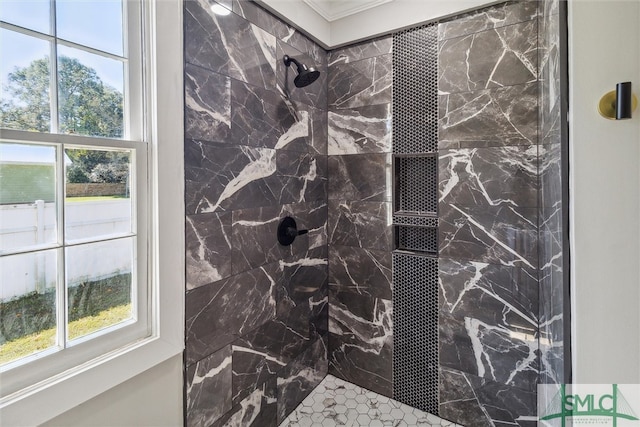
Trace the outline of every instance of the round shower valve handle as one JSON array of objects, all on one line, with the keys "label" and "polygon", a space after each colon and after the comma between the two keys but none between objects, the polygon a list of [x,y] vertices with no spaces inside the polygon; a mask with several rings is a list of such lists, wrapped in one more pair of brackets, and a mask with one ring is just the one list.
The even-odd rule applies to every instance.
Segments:
[{"label": "round shower valve handle", "polygon": [[288,216],[283,218],[280,222],[278,226],[277,233],[278,242],[284,246],[288,246],[292,244],[296,237],[300,235],[307,234],[309,230],[298,230],[297,225],[295,221],[292,217]]}]

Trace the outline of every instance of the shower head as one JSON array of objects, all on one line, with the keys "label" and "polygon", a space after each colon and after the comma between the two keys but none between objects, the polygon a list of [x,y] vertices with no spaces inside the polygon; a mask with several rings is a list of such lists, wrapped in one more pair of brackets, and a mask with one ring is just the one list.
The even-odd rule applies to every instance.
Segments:
[{"label": "shower head", "polygon": [[296,87],[301,88],[309,85],[319,78],[320,72],[312,67],[308,67],[294,58],[289,57],[288,55],[284,55],[283,60],[285,65],[288,67],[293,63],[296,65],[298,75],[294,79],[294,83]]}]

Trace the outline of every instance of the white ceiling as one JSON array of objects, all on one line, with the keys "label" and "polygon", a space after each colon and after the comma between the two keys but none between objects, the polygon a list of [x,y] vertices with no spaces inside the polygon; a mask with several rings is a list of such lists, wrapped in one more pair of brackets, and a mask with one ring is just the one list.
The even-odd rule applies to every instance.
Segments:
[{"label": "white ceiling", "polygon": [[331,22],[380,5],[395,0],[302,0],[308,5],[328,21]]}]

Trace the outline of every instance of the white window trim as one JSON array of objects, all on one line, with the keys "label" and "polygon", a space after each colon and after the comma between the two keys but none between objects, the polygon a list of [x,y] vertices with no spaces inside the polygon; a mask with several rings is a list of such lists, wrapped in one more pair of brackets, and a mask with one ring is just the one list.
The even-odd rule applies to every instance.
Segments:
[{"label": "white window trim", "polygon": [[147,98],[150,135],[149,172],[153,185],[150,192],[150,211],[151,237],[149,250],[152,311],[152,333],[150,337],[76,367],[22,391],[0,405],[0,425],[36,425],[41,424],[151,368],[181,353],[184,347],[184,193],[183,136],[183,91],[182,80],[183,66],[182,1],[146,0],[145,23],[148,27],[146,45],[147,53],[146,64],[152,65],[146,74],[149,79]]}]

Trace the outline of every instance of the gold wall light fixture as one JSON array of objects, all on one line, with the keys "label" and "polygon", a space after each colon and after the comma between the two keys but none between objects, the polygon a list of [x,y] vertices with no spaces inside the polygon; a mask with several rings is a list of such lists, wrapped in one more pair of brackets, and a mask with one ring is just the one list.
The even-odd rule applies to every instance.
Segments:
[{"label": "gold wall light fixture", "polygon": [[632,93],[631,82],[624,82],[616,84],[616,90],[608,92],[600,99],[598,107],[600,115],[608,119],[615,120],[629,119],[632,118],[632,112],[636,109],[638,102],[637,97]]}]

